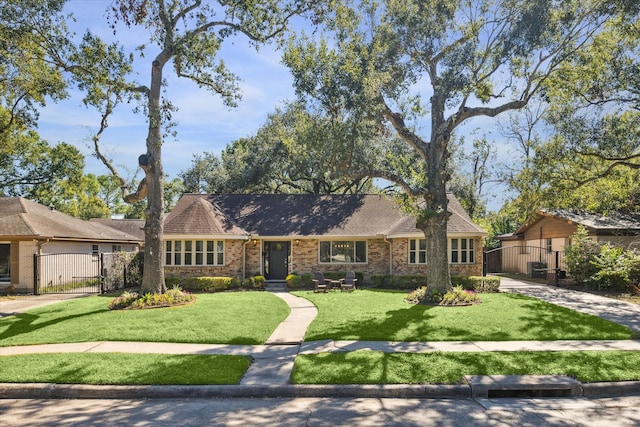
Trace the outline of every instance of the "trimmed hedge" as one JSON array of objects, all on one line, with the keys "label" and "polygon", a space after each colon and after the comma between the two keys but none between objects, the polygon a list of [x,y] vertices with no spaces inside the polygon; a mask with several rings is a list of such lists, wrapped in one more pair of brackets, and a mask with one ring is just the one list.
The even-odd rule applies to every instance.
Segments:
[{"label": "trimmed hedge", "polygon": [[[377,288],[400,289],[416,289],[427,285],[426,276],[422,275],[401,275],[397,276],[383,275],[376,275],[371,277],[372,285]],[[483,293],[493,293],[499,291],[500,277],[496,276],[451,276],[452,286],[461,286],[465,289]]]},{"label": "trimmed hedge", "polygon": [[313,285],[313,275],[309,273],[300,274],[292,273],[287,276],[287,280],[289,289],[310,289]]},{"label": "trimmed hedge", "polygon": [[182,278],[170,277],[164,279],[168,287],[178,285],[184,290],[192,292],[218,292],[241,288],[241,280],[229,277],[202,277]]},{"label": "trimmed hedge", "polygon": [[479,293],[495,293],[499,292],[500,281],[500,277],[496,276],[452,276],[451,280],[454,287],[458,285],[468,290],[472,290]]}]

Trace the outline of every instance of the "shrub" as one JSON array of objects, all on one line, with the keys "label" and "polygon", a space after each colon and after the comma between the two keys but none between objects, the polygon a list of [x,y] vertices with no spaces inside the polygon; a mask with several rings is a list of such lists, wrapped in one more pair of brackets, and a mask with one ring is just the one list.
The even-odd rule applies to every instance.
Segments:
[{"label": "shrub", "polygon": [[177,285],[171,289],[167,290],[167,292],[162,294],[154,293],[148,293],[142,296],[134,292],[125,292],[120,296],[112,300],[108,305],[109,310],[128,309],[139,309],[163,307],[167,307],[186,304],[190,302],[195,301],[196,297],[190,293],[184,292]]},{"label": "shrub", "polygon": [[252,289],[264,289],[264,285],[266,281],[265,277],[261,275],[256,275],[252,277],[250,282],[251,284]]},{"label": "shrub", "polygon": [[627,250],[607,244],[602,246],[599,254],[595,256],[591,263],[598,271],[590,278],[597,282],[600,289],[605,288],[612,288],[618,290],[623,290],[628,288],[630,284],[637,283],[640,278],[640,253],[634,250]]},{"label": "shrub", "polygon": [[196,277],[183,280],[183,284],[184,288],[190,291],[199,292],[218,292],[240,287],[240,281],[237,279],[229,277]]},{"label": "shrub", "polygon": [[466,290],[461,286],[455,286],[453,289],[447,292],[443,295],[439,303],[441,305],[461,305],[476,304],[481,302],[480,298],[475,291]]},{"label": "shrub", "polygon": [[439,303],[441,299],[441,295],[435,290],[429,291],[428,286],[421,286],[413,291],[409,292],[404,299],[405,302],[412,304],[430,304]]},{"label": "shrub", "polygon": [[453,286],[461,286],[465,289],[474,291],[480,293],[495,293],[499,292],[500,280],[500,276],[452,276],[451,281]]},{"label": "shrub", "polygon": [[372,285],[378,288],[407,289],[417,288],[426,285],[426,276],[422,275],[400,275],[396,276],[384,275],[376,275],[371,277]]},{"label": "shrub", "polygon": [[568,273],[579,283],[592,281],[592,277],[597,273],[598,268],[593,263],[595,260],[596,255],[600,253],[600,246],[588,237],[588,232],[584,226],[578,226],[577,230],[571,237],[571,245],[566,246],[565,251],[565,259]]},{"label": "shrub", "polygon": [[182,280],[180,277],[170,276],[169,277],[165,277],[165,284],[167,288],[172,288],[176,286],[180,286],[182,282]]},{"label": "shrub", "polygon": [[286,278],[289,288],[294,289],[300,289],[311,288],[313,284],[313,275],[309,273],[300,274],[294,273],[290,273]]}]

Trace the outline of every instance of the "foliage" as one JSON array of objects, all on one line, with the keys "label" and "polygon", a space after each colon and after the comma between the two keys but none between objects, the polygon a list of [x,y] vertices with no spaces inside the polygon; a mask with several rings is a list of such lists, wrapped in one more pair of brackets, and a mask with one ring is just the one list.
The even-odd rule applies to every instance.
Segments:
[{"label": "foliage", "polygon": [[417,225],[428,236],[427,255],[432,267],[427,272],[429,282],[443,291],[450,287],[446,242],[448,163],[451,156],[451,142],[457,130],[474,118],[493,118],[506,112],[520,110],[542,92],[544,82],[558,71],[567,57],[580,49],[618,10],[614,7],[603,7],[601,0],[553,4],[552,11],[547,0],[521,1],[426,2],[421,0],[385,2],[375,0],[345,1],[326,19],[328,31],[302,36],[292,40],[283,60],[292,71],[297,94],[327,112],[350,118],[358,131],[355,141],[368,132],[370,141],[385,141],[373,148],[376,152],[373,162],[355,162],[349,157],[353,150],[343,150],[337,163],[350,176],[372,176],[390,180],[416,215]]},{"label": "foliage", "polygon": [[203,276],[199,277],[195,277],[184,279],[182,282],[182,286],[189,291],[198,292],[220,292],[240,288],[240,280],[232,277],[218,277]]},{"label": "foliage", "polygon": [[600,252],[600,246],[588,236],[588,232],[586,228],[582,226],[578,226],[576,231],[571,237],[571,244],[565,247],[565,259],[568,273],[579,283],[591,281],[593,276],[597,272],[597,268],[593,263],[597,254]]},{"label": "foliage", "polygon": [[600,253],[596,255],[591,262],[597,270],[591,279],[598,283],[599,288],[608,288],[620,290],[624,290],[628,289],[630,284],[638,284],[640,280],[640,253],[635,250],[626,250],[620,247],[613,246],[609,244],[605,244],[600,249]]},{"label": "foliage", "polygon": [[108,305],[109,310],[138,309],[168,307],[187,304],[196,301],[196,296],[186,292],[183,292],[180,288],[176,286],[162,294],[152,294],[148,293],[141,296],[134,292],[129,292],[125,291],[122,295],[113,299]]},{"label": "foliage", "polygon": [[103,279],[105,289],[117,289],[125,285],[124,275],[126,270],[126,284],[130,286],[139,286],[142,275],[142,254],[139,252],[128,252],[120,251],[108,255],[109,267],[105,269],[107,272]]},{"label": "foliage", "polygon": [[436,290],[430,290],[425,286],[421,286],[408,294],[404,299],[404,301],[410,304],[429,304],[438,303],[442,300],[442,295]]},{"label": "foliage", "polygon": [[[317,112],[309,111],[301,104],[288,104],[285,110],[278,110],[267,117],[267,122],[258,130],[256,135],[234,141],[226,147],[218,157],[211,153],[205,153],[195,156],[189,169],[181,173],[189,192],[222,193],[284,193],[288,194],[303,193],[317,194],[346,193],[350,194],[371,192],[373,188],[371,180],[362,178],[352,178],[338,174],[332,177],[330,172],[335,169],[335,151],[340,140],[346,137],[347,131],[332,119]],[[333,145],[328,146],[325,141],[331,141]]]},{"label": "foliage", "polygon": [[482,302],[475,291],[465,290],[461,285],[456,285],[450,290],[443,294],[440,293],[436,290],[429,290],[425,285],[411,292],[405,297],[404,301],[411,304],[436,304],[446,306],[454,306],[476,304]]},{"label": "foliage", "polygon": [[266,281],[265,277],[261,275],[256,275],[251,278],[251,284],[253,289],[264,289],[264,285]]},{"label": "foliage", "polygon": [[467,290],[471,290],[480,293],[494,293],[499,292],[500,280],[502,279],[498,276],[452,276],[452,284],[455,286],[460,286]]}]

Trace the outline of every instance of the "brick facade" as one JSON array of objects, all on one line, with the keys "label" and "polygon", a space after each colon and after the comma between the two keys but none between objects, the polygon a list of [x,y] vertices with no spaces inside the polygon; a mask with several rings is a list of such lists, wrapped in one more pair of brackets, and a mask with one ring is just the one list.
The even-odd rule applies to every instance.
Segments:
[{"label": "brick facade", "polygon": [[[392,275],[407,275],[426,274],[427,265],[409,265],[408,260],[408,249],[409,239],[403,238],[386,240],[381,237],[367,240],[367,263],[337,264],[320,263],[318,253],[319,239],[302,239],[296,244],[295,240],[291,242],[291,255],[289,261],[289,272],[308,273],[317,270],[324,272],[343,272],[347,270],[352,270],[363,274],[365,283],[370,281],[371,276],[390,274],[389,264],[391,259]],[[241,240],[225,240],[225,266],[165,266],[165,275],[175,277],[224,276],[242,278],[244,272],[246,278],[261,272],[261,242],[256,242]],[[476,237],[474,242],[475,254],[475,262],[471,264],[449,264],[451,275],[482,275],[482,237]],[[247,268],[242,269],[243,259]]]}]

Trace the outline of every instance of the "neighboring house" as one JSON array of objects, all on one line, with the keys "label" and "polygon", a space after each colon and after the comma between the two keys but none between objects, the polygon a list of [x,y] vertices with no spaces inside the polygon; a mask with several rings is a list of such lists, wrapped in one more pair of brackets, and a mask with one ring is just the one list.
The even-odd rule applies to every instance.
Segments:
[{"label": "neighboring house", "polygon": [[[501,263],[502,272],[524,273],[534,277],[536,268],[546,275],[546,269],[550,273],[556,266],[556,256],[558,260],[558,268],[564,270],[563,257],[564,248],[571,243],[571,236],[576,232],[579,225],[584,226],[593,240],[602,244],[608,243],[627,248],[635,248],[640,249],[640,218],[619,214],[614,214],[607,216],[573,212],[565,210],[540,210],[533,220],[523,225],[514,233],[496,237],[502,242],[501,255]],[[544,265],[535,266],[536,262]]]},{"label": "neighboring house", "polygon": [[[363,273],[365,283],[374,275],[399,275],[424,274],[428,268],[424,233],[416,228],[415,218],[403,212],[390,197],[375,195],[285,195],[281,194],[245,195],[216,195],[184,194],[164,222],[165,253],[165,275],[187,277],[200,276],[226,276],[244,278],[260,273],[270,280],[284,280],[289,272],[309,273],[315,269],[325,272],[351,270]],[[449,194],[449,213],[448,227],[450,272],[454,275],[482,275],[482,239],[487,233],[474,224],[453,195]]]},{"label": "neighboring house", "polygon": [[[17,293],[32,293],[35,286],[34,271],[38,271],[38,284],[42,287],[63,285],[74,277],[96,275],[82,270],[86,268],[74,255],[83,254],[85,258],[93,259],[94,265],[100,253],[120,251],[137,251],[141,243],[139,238],[99,223],[82,220],[20,197],[1,197],[0,202],[0,292],[10,286]],[[34,265],[35,255],[42,256],[53,254],[61,254],[56,258],[55,267],[44,267],[40,265]]]},{"label": "neighboring house", "polygon": [[145,224],[145,220],[141,219],[117,219],[93,218],[88,221],[92,222],[96,222],[102,224],[128,234],[135,237],[142,243],[143,243],[145,239],[144,228]]}]

